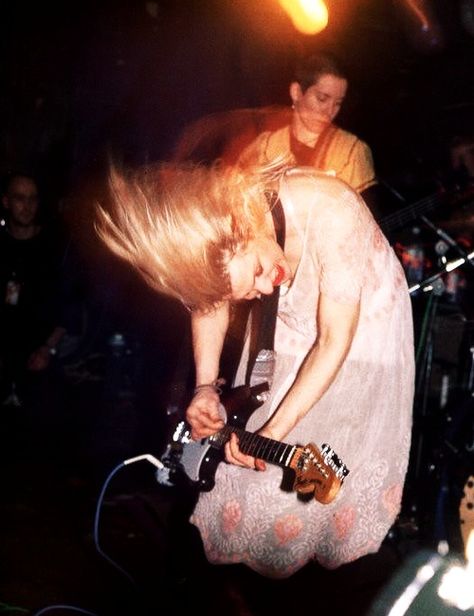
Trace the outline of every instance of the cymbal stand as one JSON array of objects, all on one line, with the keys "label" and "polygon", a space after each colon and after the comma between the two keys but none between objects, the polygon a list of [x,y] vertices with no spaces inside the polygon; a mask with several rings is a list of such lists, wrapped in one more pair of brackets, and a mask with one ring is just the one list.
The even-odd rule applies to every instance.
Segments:
[{"label": "cymbal stand", "polygon": [[[417,415],[423,429],[428,413],[428,397],[430,380],[432,371],[434,342],[434,323],[438,310],[439,300],[445,289],[444,284],[441,279],[436,279],[430,286],[432,292],[428,299],[427,304],[423,318],[416,354],[415,408],[418,410]],[[419,479],[421,475],[422,463],[425,452],[425,436],[424,431],[418,424],[416,426],[419,432],[417,442],[417,446],[413,469],[415,481]]]}]

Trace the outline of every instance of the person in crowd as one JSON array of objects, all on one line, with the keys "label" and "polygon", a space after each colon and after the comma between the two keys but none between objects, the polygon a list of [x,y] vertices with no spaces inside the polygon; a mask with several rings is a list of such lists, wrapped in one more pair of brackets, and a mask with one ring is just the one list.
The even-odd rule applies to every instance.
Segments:
[{"label": "person in crowd", "polygon": [[[213,490],[201,494],[190,520],[200,531],[208,560],[213,563],[242,563],[268,578],[286,578],[312,560],[330,569],[377,551],[399,512],[409,454],[413,401],[414,357],[411,306],[402,266],[361,197],[343,181],[308,168],[274,166],[250,172],[217,165],[161,166],[130,174],[111,170],[110,203],[98,206],[96,227],[101,238],[115,254],[131,263],[155,290],[180,300],[191,311],[196,387],[186,414],[196,441],[223,429],[219,392],[219,362],[232,305],[271,294],[280,288],[274,340],[275,361],[269,397],[250,417],[246,430],[288,444],[328,443],[351,471],[334,500],[328,505],[281,489],[282,468],[242,452],[235,432],[225,444],[226,463],[218,466]],[[285,218],[284,250],[276,240],[272,211],[264,192],[276,190]],[[248,354],[246,343],[234,384],[245,383]]]},{"label": "person in crowd", "polygon": [[2,295],[0,321],[2,377],[2,401],[12,404],[20,404],[22,390],[31,374],[44,372],[50,365],[66,330],[60,323],[59,276],[61,242],[51,228],[41,222],[39,214],[39,189],[37,180],[27,172],[12,172],[7,179],[2,199],[5,216],[0,232],[0,280]]}]

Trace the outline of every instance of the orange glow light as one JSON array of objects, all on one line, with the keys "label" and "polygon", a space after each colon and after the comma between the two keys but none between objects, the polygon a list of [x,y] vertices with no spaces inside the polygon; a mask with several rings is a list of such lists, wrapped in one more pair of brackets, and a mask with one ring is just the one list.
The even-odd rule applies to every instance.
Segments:
[{"label": "orange glow light", "polygon": [[278,0],[282,8],[286,11],[297,30],[304,34],[311,35],[321,32],[328,25],[328,10],[323,0]]},{"label": "orange glow light", "polygon": [[407,0],[407,4],[408,6],[419,20],[423,30],[428,30],[430,24],[429,23],[427,15],[423,12],[422,7],[418,6],[417,2],[413,0]]}]

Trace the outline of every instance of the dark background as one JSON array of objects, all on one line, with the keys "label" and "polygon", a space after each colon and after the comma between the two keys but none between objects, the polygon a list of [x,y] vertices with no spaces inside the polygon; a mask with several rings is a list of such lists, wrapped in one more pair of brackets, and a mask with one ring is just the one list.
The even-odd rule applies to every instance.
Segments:
[{"label": "dark background", "polygon": [[[435,179],[447,162],[450,141],[458,135],[473,134],[473,92],[474,4],[472,0],[383,0],[328,0],[329,25],[321,34],[312,36],[298,34],[276,0],[161,0],[149,3],[118,0],[103,2],[52,3],[27,1],[20,3],[9,1],[2,2],[0,34],[2,92],[0,102],[0,172],[30,161],[40,170],[54,201],[65,196],[90,171],[106,147],[133,163],[151,161],[167,156],[182,127],[188,122],[215,111],[289,102],[287,91],[293,60],[297,54],[326,46],[335,50],[348,65],[351,88],[338,122],[359,135],[371,144],[379,175],[399,187],[423,185]],[[421,8],[430,20],[424,32],[409,5]]]},{"label": "dark background", "polygon": [[[96,179],[104,179],[108,154],[133,165],[167,158],[185,125],[209,113],[244,107],[289,103],[288,89],[294,57],[326,46],[337,52],[349,67],[351,89],[337,122],[370,144],[379,177],[409,199],[438,190],[450,175],[450,146],[457,137],[473,137],[474,70],[474,0],[327,0],[330,24],[319,36],[299,35],[275,0],[160,0],[148,3],[119,0],[68,2],[3,0],[0,10],[0,175],[16,168],[33,168],[40,176],[48,212],[71,221],[72,238],[79,248],[69,265],[72,284],[80,279],[79,297],[87,303],[88,324],[76,365],[70,359],[67,386],[54,406],[38,404],[31,409],[2,409],[2,507],[0,575],[2,600],[22,606],[25,613],[53,603],[69,603],[113,616],[162,613],[165,594],[194,610],[196,597],[210,596],[219,582],[202,561],[197,566],[210,581],[208,588],[199,576],[183,587],[181,566],[189,560],[189,545],[177,546],[169,531],[175,497],[158,487],[151,467],[135,465],[108,491],[101,534],[105,549],[150,592],[150,609],[140,609],[123,578],[97,556],[91,533],[98,491],[111,468],[125,458],[148,451],[160,457],[171,410],[169,384],[182,358],[178,355],[189,324],[184,309],[148,290],[135,275],[95,243],[91,223]],[[400,563],[414,533],[416,546],[432,544],[439,534],[430,527],[440,495],[438,474],[425,480],[432,457],[440,458],[430,443],[442,434],[430,414],[421,426],[427,453],[421,448],[423,483],[416,471],[408,480],[409,503],[426,501],[427,524],[420,530],[399,528],[409,539],[392,539],[381,553],[321,579],[311,568],[302,593],[282,585],[289,601],[299,597],[303,603],[309,587],[329,588],[326,605],[310,597],[311,607],[329,607],[335,614],[359,616]],[[412,16],[409,6],[421,7],[430,18],[425,31]],[[214,613],[228,613],[236,599],[226,595]],[[124,334],[125,347],[118,350],[110,344],[117,332]],[[454,461],[460,476],[460,487],[466,478],[466,464]],[[171,553],[181,567],[170,572]],[[262,579],[251,595],[260,597]]]},{"label": "dark background", "polygon": [[[451,145],[458,137],[473,139],[474,68],[474,0],[327,0],[330,24],[322,33],[312,36],[298,34],[276,0],[164,0],[149,3],[120,0],[70,3],[36,2],[2,2],[0,26],[1,79],[0,110],[0,175],[12,169],[30,167],[40,175],[47,212],[64,220],[71,239],[67,253],[66,277],[87,307],[87,326],[82,335],[83,359],[96,349],[115,356],[108,345],[117,331],[126,335],[128,357],[137,358],[132,368],[141,377],[133,389],[141,395],[143,415],[133,420],[154,445],[170,395],[176,368],[184,367],[183,379],[189,378],[189,355],[179,356],[188,336],[189,320],[184,308],[148,290],[135,272],[124,266],[96,241],[92,225],[93,211],[109,156],[133,165],[168,158],[184,126],[210,113],[289,102],[288,89],[296,56],[326,47],[336,52],[347,65],[350,77],[349,93],[337,122],[360,136],[371,145],[379,178],[409,201],[434,192],[449,182]],[[110,372],[109,389],[121,389],[118,377]]]},{"label": "dark background", "polygon": [[[156,367],[157,382],[169,383],[176,357],[188,324],[182,308],[148,291],[137,276],[97,245],[91,224],[98,185],[105,179],[108,156],[134,165],[169,157],[182,130],[188,123],[215,112],[289,102],[288,89],[295,57],[323,47],[334,50],[348,67],[351,88],[337,122],[366,140],[372,148],[379,178],[411,200],[430,194],[446,181],[451,141],[459,136],[473,136],[474,0],[328,0],[329,25],[321,34],[310,36],[299,34],[276,0],[161,0],[149,3],[120,0],[67,3],[3,1],[0,22],[0,176],[15,168],[31,168],[40,178],[45,212],[65,219],[79,248],[79,261],[71,264],[70,272],[82,272],[82,284],[94,304],[88,326],[104,339],[115,330],[129,330],[150,349],[149,363]],[[425,31],[409,6],[420,7],[428,19]]]}]

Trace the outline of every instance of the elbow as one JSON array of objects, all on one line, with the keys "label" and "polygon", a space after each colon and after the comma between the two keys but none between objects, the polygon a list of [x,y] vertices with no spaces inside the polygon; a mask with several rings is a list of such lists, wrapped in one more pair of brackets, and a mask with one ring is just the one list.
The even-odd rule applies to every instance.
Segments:
[{"label": "elbow", "polygon": [[357,329],[357,322],[355,322],[343,329],[335,329],[323,330],[319,333],[316,341],[316,345],[320,350],[338,354],[344,359],[349,352]]}]

